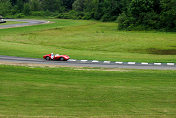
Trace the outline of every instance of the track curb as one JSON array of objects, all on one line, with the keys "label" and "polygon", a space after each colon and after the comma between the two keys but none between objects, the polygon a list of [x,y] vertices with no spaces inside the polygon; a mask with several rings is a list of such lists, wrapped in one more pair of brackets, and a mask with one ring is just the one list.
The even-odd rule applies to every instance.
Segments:
[{"label": "track curb", "polygon": [[143,65],[148,66],[146,65],[152,66],[150,65],[155,66],[176,66],[176,63],[162,63],[156,62],[152,63],[144,62],[127,62],[113,61],[105,61],[91,60],[81,60],[71,59],[67,61],[71,62],[75,62],[88,63],[92,63],[92,64],[96,63],[99,64],[97,63],[106,64],[111,64],[126,65],[142,65],[145,66]]}]

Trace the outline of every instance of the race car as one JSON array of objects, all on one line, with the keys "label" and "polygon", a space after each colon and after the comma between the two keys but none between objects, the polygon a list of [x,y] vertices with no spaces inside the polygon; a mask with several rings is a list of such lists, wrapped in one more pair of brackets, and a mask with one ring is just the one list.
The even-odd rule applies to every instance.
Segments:
[{"label": "race car", "polygon": [[44,55],[43,58],[49,61],[49,60],[58,61],[66,61],[70,59],[70,57],[66,55],[62,55],[56,54],[55,56],[52,52],[51,54]]},{"label": "race car", "polygon": [[2,17],[0,14],[0,23],[6,23],[6,22]]}]

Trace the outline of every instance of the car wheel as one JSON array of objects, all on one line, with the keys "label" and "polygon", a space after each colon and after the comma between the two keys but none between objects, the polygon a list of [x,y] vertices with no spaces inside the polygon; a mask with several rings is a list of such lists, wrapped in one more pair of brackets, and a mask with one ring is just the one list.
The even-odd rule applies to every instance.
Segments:
[{"label": "car wheel", "polygon": [[50,57],[46,56],[48,57],[44,58],[48,61],[50,60]]},{"label": "car wheel", "polygon": [[60,59],[60,61],[64,61],[65,60],[62,56]]}]

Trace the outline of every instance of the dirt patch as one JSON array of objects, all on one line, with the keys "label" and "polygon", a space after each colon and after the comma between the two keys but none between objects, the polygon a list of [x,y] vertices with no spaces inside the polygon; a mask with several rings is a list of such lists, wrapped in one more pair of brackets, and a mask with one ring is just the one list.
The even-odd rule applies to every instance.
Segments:
[{"label": "dirt patch", "polygon": [[128,52],[137,53],[148,54],[161,55],[176,55],[176,49],[158,49],[154,48],[151,48],[147,49],[136,49]]},{"label": "dirt patch", "polygon": [[172,47],[176,47],[176,46],[169,46]]},{"label": "dirt patch", "polygon": [[52,28],[44,30],[42,31],[46,31],[55,30],[62,30],[64,28],[60,27],[56,27],[58,28]]},{"label": "dirt patch", "polygon": [[102,68],[88,67],[74,66],[60,65],[45,64],[38,64],[24,63],[12,62],[4,61],[0,61],[0,65],[8,65],[19,66],[23,66],[32,68],[39,67],[45,67],[54,68],[69,67],[73,68],[75,70],[79,70],[94,71],[118,71],[122,72],[131,71],[127,69],[108,68]]},{"label": "dirt patch", "polygon": [[53,68],[58,67],[67,67],[69,66],[56,65],[42,64],[37,64],[23,63],[12,62],[4,61],[0,61],[0,65],[10,65],[19,66],[23,66],[32,67],[30,68],[35,67],[49,67]]},{"label": "dirt patch", "polygon": [[164,50],[159,49],[151,48],[147,50],[149,53],[150,54],[163,55],[176,55],[176,49],[164,49],[166,50],[162,49]]},{"label": "dirt patch", "polygon": [[24,33],[19,35],[22,35],[20,36],[32,35],[36,35],[38,33]]},{"label": "dirt patch", "polygon": [[79,68],[77,69],[73,69],[76,70],[80,70],[93,71],[116,71],[125,72],[130,70],[120,69],[105,69],[107,68],[94,69],[95,68],[89,69]]}]

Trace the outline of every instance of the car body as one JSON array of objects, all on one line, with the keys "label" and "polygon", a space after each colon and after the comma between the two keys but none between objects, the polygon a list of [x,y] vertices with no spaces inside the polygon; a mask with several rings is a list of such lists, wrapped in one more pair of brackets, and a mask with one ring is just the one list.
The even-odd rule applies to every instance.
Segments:
[{"label": "car body", "polygon": [[6,23],[6,21],[2,18],[4,17],[0,16],[0,23]]},{"label": "car body", "polygon": [[52,54],[46,54],[48,55],[44,55],[43,58],[49,61],[49,60],[60,61],[66,61],[70,59],[71,58],[67,55],[60,55],[58,54],[54,55],[53,53],[53,57],[52,59]]}]

